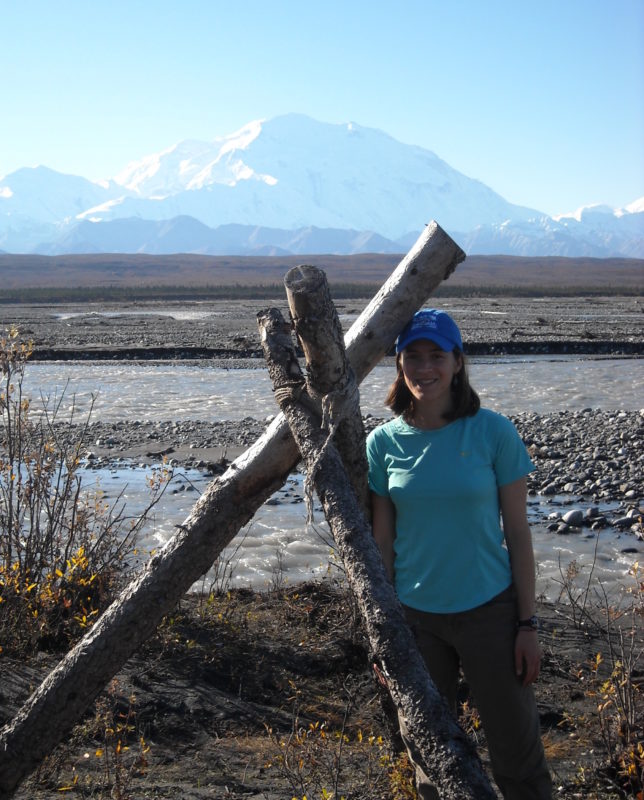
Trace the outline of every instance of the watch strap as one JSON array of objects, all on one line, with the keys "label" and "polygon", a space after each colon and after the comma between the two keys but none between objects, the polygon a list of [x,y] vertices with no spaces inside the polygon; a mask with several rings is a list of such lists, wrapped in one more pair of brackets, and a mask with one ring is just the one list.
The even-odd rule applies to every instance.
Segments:
[{"label": "watch strap", "polygon": [[526,629],[535,631],[539,629],[539,620],[537,616],[533,616],[526,619],[519,620],[517,623],[517,629]]}]

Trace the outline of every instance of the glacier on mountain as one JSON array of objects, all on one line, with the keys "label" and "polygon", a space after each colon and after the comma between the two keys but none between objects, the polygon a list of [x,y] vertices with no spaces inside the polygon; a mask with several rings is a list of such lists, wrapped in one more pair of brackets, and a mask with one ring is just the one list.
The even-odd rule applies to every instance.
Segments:
[{"label": "glacier on mountain", "polygon": [[[105,247],[114,251],[158,252],[179,242],[190,248],[190,235],[197,237],[192,252],[228,247],[237,252],[251,252],[256,243],[247,231],[275,231],[262,239],[262,246],[296,253],[304,241],[333,253],[342,247],[361,247],[368,243],[385,251],[400,250],[433,218],[469,252],[526,255],[622,255],[641,257],[644,253],[644,197],[617,211],[604,206],[590,206],[553,218],[539,211],[512,204],[484,184],[462,174],[427,149],[398,142],[384,132],[349,123],[341,125],[322,123],[297,113],[251,122],[234,133],[207,142],[189,139],[130,163],[110,180],[99,183],[43,168],[21,169],[0,180],[0,248],[15,252],[81,252],[78,248]],[[166,234],[171,222],[172,237]]]}]

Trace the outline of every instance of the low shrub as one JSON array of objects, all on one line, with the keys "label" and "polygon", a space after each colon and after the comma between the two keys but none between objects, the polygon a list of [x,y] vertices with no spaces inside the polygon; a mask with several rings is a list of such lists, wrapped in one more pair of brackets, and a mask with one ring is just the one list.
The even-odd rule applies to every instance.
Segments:
[{"label": "low shrub", "polygon": [[57,398],[41,397],[37,404],[24,392],[25,370],[32,352],[32,344],[23,340],[14,327],[0,338],[0,653],[20,655],[32,654],[40,650],[64,651],[91,626],[115,597],[130,569],[129,557],[148,510],[159,500],[172,474],[163,468],[153,481],[151,501],[146,513],[136,518],[128,517],[120,495],[110,506],[98,485],[90,489],[83,487],[81,464],[91,411],[84,423],[73,428],[81,432],[70,441],[61,422],[74,423],[74,402],[64,416],[65,390]]}]

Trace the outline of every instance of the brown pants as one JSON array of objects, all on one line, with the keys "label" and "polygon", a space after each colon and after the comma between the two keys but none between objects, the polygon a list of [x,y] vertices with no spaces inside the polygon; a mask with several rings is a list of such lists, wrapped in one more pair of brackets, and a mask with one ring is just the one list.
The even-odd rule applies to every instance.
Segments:
[{"label": "brown pants", "polygon": [[[405,613],[431,677],[437,688],[455,711],[459,670],[461,666],[471,689],[486,735],[494,778],[505,800],[551,800],[552,784],[541,741],[538,711],[532,687],[523,687],[514,669],[514,644],[516,633],[516,607],[514,593],[511,587],[483,606],[464,612],[449,614],[428,613],[405,607]],[[419,797],[423,800],[435,800],[439,797],[434,787],[418,765],[402,724],[401,732],[415,765]]]}]

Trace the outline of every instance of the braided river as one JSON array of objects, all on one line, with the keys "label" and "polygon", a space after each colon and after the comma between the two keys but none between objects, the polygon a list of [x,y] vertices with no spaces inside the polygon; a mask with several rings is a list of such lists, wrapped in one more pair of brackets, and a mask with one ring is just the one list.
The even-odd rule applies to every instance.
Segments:
[{"label": "braided river", "polygon": [[[171,362],[142,363],[120,362],[56,362],[30,363],[23,389],[33,397],[63,398],[62,411],[73,403],[75,418],[80,421],[93,404],[92,419],[104,422],[219,421],[268,420],[277,412],[267,373],[259,361],[256,368],[224,368],[203,363]],[[636,411],[644,407],[644,359],[631,358],[566,356],[476,357],[469,361],[471,380],[481,395],[483,405],[509,415],[530,412],[549,414],[562,410],[594,409]],[[238,586],[268,587],[328,576],[341,579],[328,529],[316,502],[313,524],[307,524],[301,474],[296,471],[222,553],[218,563],[195,588]],[[644,553],[644,544],[632,533],[609,528],[598,532],[587,529],[572,535],[558,535],[549,530],[544,521],[553,508],[575,508],[574,497],[542,497],[538,495],[528,498],[538,569],[538,592],[548,600],[564,599],[563,577],[572,561],[579,569],[582,581],[591,576],[613,591],[629,583],[628,572]],[[145,553],[161,548],[185,518],[209,479],[201,470],[177,468],[177,475],[162,500],[155,508],[139,545]],[[146,480],[151,467],[116,462],[109,468],[87,471],[84,484],[99,482],[109,501],[122,492],[129,512],[135,513],[147,504]],[[388,416],[382,401],[393,375],[393,361],[375,368],[360,387],[362,415]]]}]

